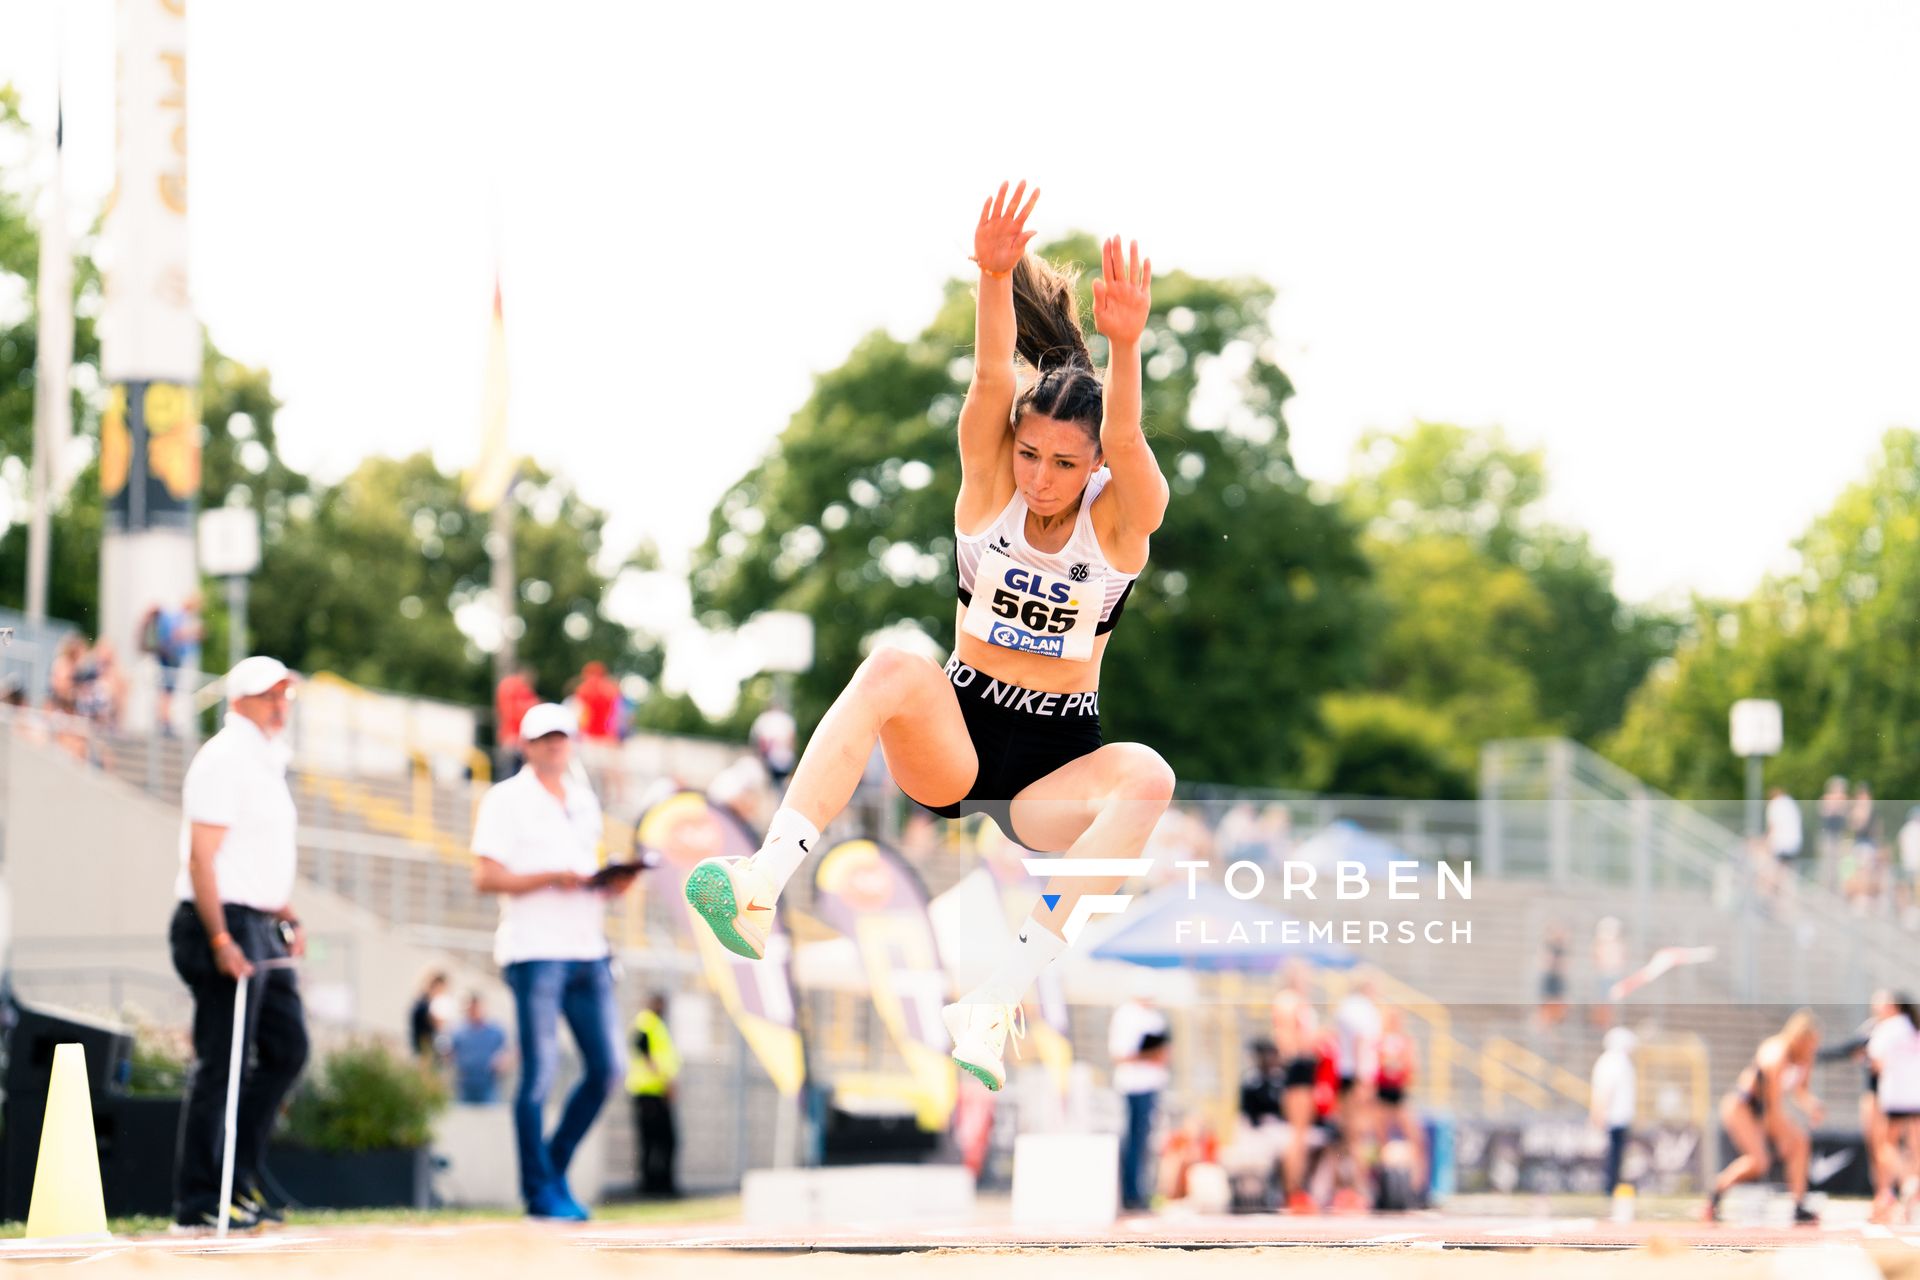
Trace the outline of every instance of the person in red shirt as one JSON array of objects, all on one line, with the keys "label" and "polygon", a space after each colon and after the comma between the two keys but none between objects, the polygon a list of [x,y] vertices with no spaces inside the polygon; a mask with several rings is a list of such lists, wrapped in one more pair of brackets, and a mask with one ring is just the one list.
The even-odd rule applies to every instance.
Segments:
[{"label": "person in red shirt", "polygon": [[496,768],[499,777],[503,779],[517,772],[524,761],[520,734],[521,722],[526,712],[540,701],[523,668],[510,668],[497,687],[495,696],[497,753]]},{"label": "person in red shirt", "polygon": [[590,741],[615,742],[621,737],[618,712],[619,690],[617,683],[609,676],[604,665],[598,661],[590,661],[584,666],[574,692],[580,710],[582,734]]}]

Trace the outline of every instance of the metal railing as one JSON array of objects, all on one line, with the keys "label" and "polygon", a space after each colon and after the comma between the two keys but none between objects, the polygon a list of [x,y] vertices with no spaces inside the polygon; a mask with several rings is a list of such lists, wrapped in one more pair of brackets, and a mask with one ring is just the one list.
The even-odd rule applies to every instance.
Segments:
[{"label": "metal railing", "polygon": [[1824,1003],[1857,998],[1870,987],[1903,981],[1911,939],[1885,921],[1859,918],[1838,896],[1818,884],[1802,883],[1785,903],[1770,902],[1762,893],[1745,839],[1693,807],[1662,795],[1595,753],[1568,740],[1509,740],[1487,744],[1482,762],[1481,865],[1495,876],[1538,878],[1563,891],[1596,885],[1631,889],[1635,906],[1629,925],[1641,952],[1662,941],[1647,935],[1656,893],[1677,893],[1708,901],[1727,923],[1732,949],[1728,967],[1736,999],[1789,998],[1764,984],[1761,970],[1786,950],[1800,956],[1798,999]]}]

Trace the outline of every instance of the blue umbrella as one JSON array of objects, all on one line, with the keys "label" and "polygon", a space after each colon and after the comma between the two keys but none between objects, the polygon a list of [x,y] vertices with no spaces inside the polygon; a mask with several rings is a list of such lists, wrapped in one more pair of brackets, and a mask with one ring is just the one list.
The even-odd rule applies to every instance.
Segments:
[{"label": "blue umbrella", "polygon": [[1091,951],[1093,958],[1122,961],[1157,968],[1184,968],[1211,971],[1271,972],[1294,960],[1325,968],[1347,969],[1359,962],[1356,954],[1331,942],[1309,942],[1306,923],[1259,900],[1241,901],[1214,884],[1199,884],[1191,898],[1184,882],[1172,882],[1133,904],[1124,922]]}]

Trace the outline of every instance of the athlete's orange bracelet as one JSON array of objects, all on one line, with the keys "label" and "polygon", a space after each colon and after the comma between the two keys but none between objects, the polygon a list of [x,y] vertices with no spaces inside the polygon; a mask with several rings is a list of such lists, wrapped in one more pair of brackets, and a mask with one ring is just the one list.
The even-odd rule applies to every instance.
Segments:
[{"label": "athlete's orange bracelet", "polygon": [[979,263],[977,257],[969,260],[976,262],[982,272],[990,278],[997,279],[1006,279],[1011,275],[1011,271],[996,272]]},{"label": "athlete's orange bracelet", "polygon": [[216,952],[224,946],[233,942],[233,937],[230,932],[222,931],[211,940],[210,946],[212,950]]}]

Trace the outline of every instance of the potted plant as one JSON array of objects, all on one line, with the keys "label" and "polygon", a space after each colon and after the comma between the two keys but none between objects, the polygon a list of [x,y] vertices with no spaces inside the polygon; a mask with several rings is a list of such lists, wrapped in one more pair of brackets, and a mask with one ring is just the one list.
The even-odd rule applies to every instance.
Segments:
[{"label": "potted plant", "polygon": [[272,1177],[293,1201],[304,1206],[334,1208],[429,1207],[431,1165],[428,1148],[433,1118],[449,1104],[446,1082],[428,1066],[374,1041],[360,1041],[335,1050],[310,1065],[288,1109],[268,1161]]},{"label": "potted plant", "polygon": [[110,1095],[96,1102],[94,1118],[99,1145],[105,1206],[110,1216],[170,1216],[172,1209],[172,1173],[192,1047],[184,1028],[159,1025],[131,1009],[122,1015],[133,1032],[132,1050]]}]

